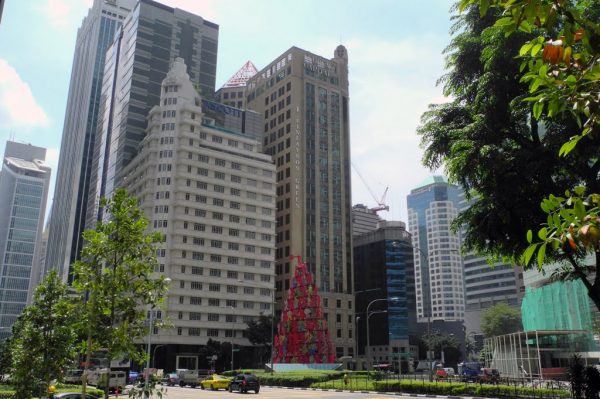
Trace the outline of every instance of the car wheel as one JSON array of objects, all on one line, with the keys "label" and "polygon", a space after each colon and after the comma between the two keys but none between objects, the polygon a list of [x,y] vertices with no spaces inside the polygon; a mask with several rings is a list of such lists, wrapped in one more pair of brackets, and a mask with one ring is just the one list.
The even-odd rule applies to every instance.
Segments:
[{"label": "car wheel", "polygon": [[215,389],[214,385],[211,384],[210,388],[212,388],[210,389],[214,391]]},{"label": "car wheel", "polygon": [[180,382],[179,385],[180,387],[184,387],[184,383],[182,382]]},{"label": "car wheel", "polygon": [[230,392],[233,392],[233,390],[231,386],[228,388],[229,393]]},{"label": "car wheel", "polygon": [[258,394],[259,392],[259,388],[255,389],[255,394]]}]

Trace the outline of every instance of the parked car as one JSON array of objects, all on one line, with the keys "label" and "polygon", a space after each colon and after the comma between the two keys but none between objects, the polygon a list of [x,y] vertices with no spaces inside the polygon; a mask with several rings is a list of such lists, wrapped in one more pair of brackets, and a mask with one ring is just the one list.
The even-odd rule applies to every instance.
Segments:
[{"label": "parked car", "polygon": [[67,370],[64,377],[64,383],[67,384],[81,384],[82,380],[83,370],[75,369],[70,369],[72,370]]},{"label": "parked car", "polygon": [[453,367],[445,367],[444,369],[447,375],[447,377],[451,378],[455,376],[456,374],[456,373]]},{"label": "parked car", "polygon": [[143,375],[135,371],[130,371],[128,377],[128,384],[134,384],[137,382],[142,380],[143,379]]},{"label": "parked car", "polygon": [[249,391],[253,391],[258,395],[260,388],[260,384],[258,378],[254,374],[244,373],[236,375],[234,379],[231,382],[228,388],[229,392],[238,391],[241,393],[246,393]]},{"label": "parked car", "polygon": [[179,384],[179,378],[177,373],[173,372],[174,373],[169,373],[165,374],[161,382],[163,386],[164,385],[170,386],[174,386]]},{"label": "parked car", "polygon": [[65,392],[61,393],[58,393],[53,396],[56,399],[97,399],[97,396],[90,394],[86,394],[85,396],[80,392]]},{"label": "parked car", "polygon": [[495,384],[499,382],[500,378],[500,373],[497,369],[491,368],[483,368],[482,367],[481,372],[479,375],[479,381],[485,383],[493,383]]},{"label": "parked car", "polygon": [[439,379],[443,379],[448,377],[448,376],[447,372],[445,368],[438,368],[435,372],[436,377]]},{"label": "parked car", "polygon": [[231,379],[214,373],[211,377],[205,379],[200,382],[202,389],[209,389],[214,390],[223,389],[227,390],[231,382]]}]

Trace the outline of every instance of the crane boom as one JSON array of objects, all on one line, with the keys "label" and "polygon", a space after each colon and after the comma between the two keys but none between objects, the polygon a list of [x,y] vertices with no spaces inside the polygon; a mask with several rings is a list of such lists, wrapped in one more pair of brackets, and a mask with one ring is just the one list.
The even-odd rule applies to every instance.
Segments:
[{"label": "crane boom", "polygon": [[385,199],[389,189],[389,186],[387,186],[380,200],[378,200],[376,196],[368,184],[366,180],[362,175],[356,166],[352,163],[350,163],[369,192],[374,200],[377,204],[377,206],[369,209],[374,212],[385,211],[389,211],[389,207],[385,203]]}]

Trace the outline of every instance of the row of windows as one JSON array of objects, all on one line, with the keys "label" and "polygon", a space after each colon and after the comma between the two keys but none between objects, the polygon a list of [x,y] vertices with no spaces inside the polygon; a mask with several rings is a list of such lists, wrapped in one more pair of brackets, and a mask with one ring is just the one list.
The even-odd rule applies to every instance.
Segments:
[{"label": "row of windows", "polygon": [[[206,298],[194,296],[189,296],[189,305],[203,305],[203,299],[205,299],[209,307],[221,307],[222,300],[217,298]],[[249,301],[242,301],[242,309],[254,309],[258,303],[260,310],[271,310],[271,303],[262,302],[260,303]],[[185,297],[180,295],[179,300],[179,304],[185,304]]]},{"label": "row of windows", "polygon": [[[253,267],[257,266],[257,262],[261,268],[271,268],[271,261],[261,260],[260,262],[255,259],[231,257],[227,257],[229,264],[242,264],[242,262],[238,262],[242,259],[244,259],[244,265],[248,267]],[[203,275],[203,267],[193,266],[191,268],[191,274]],[[210,261],[216,263],[221,263],[223,256],[219,255],[211,254],[210,257]],[[181,265],[181,273],[184,274],[186,273],[187,269],[186,265]],[[269,281],[262,278],[261,276],[261,281]]]}]

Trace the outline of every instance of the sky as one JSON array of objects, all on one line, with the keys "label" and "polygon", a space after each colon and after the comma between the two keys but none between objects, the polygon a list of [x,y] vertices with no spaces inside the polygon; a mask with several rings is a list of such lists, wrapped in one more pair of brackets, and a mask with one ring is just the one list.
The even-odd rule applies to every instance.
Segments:
[{"label": "sky", "polygon": [[[447,101],[436,81],[444,72],[443,49],[449,44],[452,0],[301,0],[158,0],[165,4],[197,14],[219,25],[219,41],[216,88],[220,87],[249,59],[260,70],[293,45],[331,59],[337,44],[347,47],[349,60],[352,181],[352,202],[374,207],[389,186],[386,202],[391,211],[378,213],[385,219],[407,221],[406,197],[415,186],[434,173],[421,164],[422,150],[416,130],[429,104]],[[8,139],[48,148],[47,161],[52,168],[53,176],[48,208],[52,199],[77,30],[94,0],[6,0],[0,26],[0,154],[4,154],[5,143]]]}]

